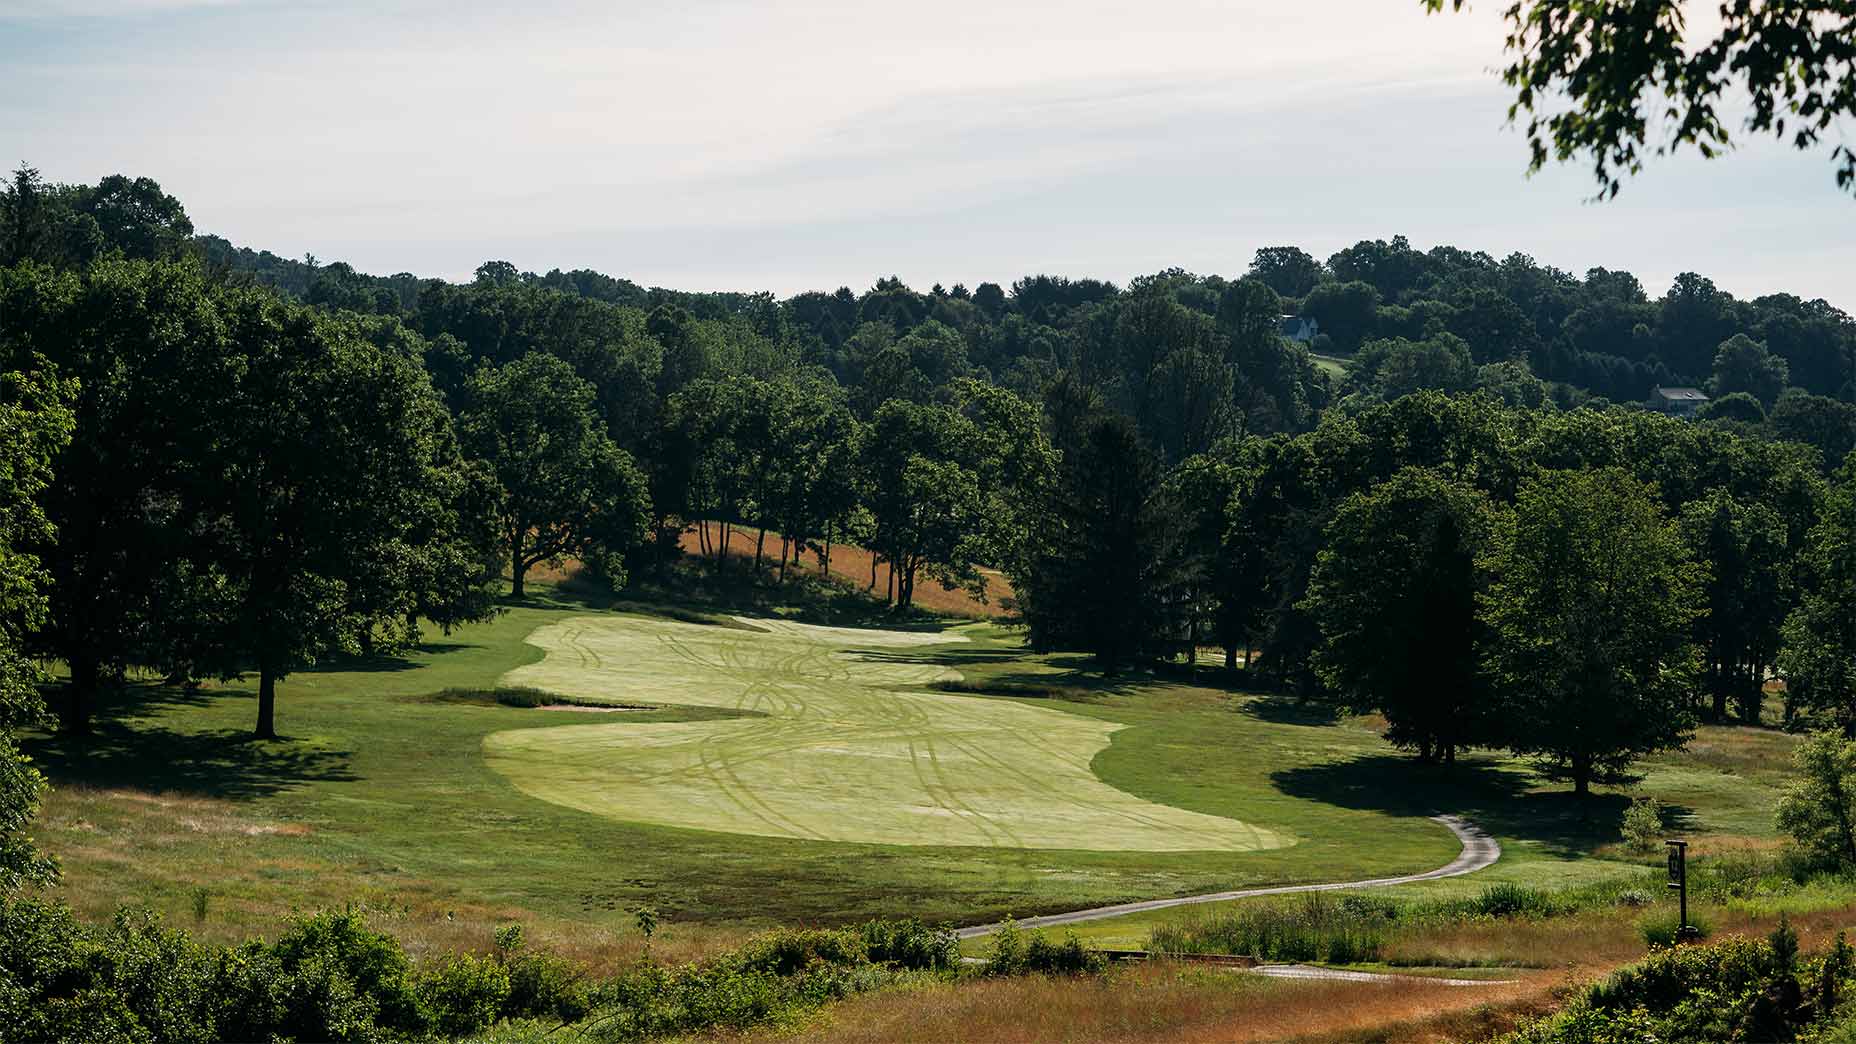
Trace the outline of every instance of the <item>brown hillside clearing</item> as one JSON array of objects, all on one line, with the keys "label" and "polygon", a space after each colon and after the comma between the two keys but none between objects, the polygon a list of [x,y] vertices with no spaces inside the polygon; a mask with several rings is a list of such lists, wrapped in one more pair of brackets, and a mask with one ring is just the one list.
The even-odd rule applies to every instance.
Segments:
[{"label": "brown hillside clearing", "polygon": [[[933,612],[980,619],[1006,616],[1002,602],[1014,594],[1009,584],[996,570],[982,569],[987,581],[986,601],[982,602],[963,590],[947,590],[929,579],[919,582],[914,595],[915,606]],[[876,563],[874,590],[871,586],[874,552],[852,545],[834,544],[831,553],[831,576],[843,578],[882,599],[890,584],[889,567],[884,563]],[[759,531],[751,529],[730,529],[728,551],[731,557],[753,560]],[[763,566],[770,570],[777,570],[781,550],[781,535],[769,529],[763,549]],[[682,533],[680,547],[693,557],[702,555],[702,542],[699,533],[693,529]],[[812,576],[819,573],[817,555],[802,552],[799,563],[788,567]],[[710,541],[720,541],[722,531],[717,523],[709,526]]]}]

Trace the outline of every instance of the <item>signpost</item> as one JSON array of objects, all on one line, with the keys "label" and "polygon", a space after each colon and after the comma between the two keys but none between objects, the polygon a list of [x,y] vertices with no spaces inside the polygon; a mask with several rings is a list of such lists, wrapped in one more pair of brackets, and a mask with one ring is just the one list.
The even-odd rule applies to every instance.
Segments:
[{"label": "signpost", "polygon": [[1667,840],[1668,888],[1679,892],[1679,920],[1676,937],[1679,942],[1699,938],[1699,930],[1689,924],[1686,885],[1686,848],[1688,843],[1684,840]]}]

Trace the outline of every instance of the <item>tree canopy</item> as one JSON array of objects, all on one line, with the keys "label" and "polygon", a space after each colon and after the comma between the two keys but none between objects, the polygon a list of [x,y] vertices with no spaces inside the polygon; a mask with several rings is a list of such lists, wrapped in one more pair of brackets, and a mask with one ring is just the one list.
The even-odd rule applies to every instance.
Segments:
[{"label": "tree canopy", "polygon": [[1699,612],[1699,571],[1649,486],[1616,468],[1573,472],[1548,472],[1524,485],[1483,562],[1494,578],[1480,602],[1480,617],[1492,635],[1485,669],[1505,695],[1503,712],[1509,728],[1508,747],[1540,756],[1572,779],[1576,793],[1585,794],[1595,779],[1616,775],[1636,756],[1679,747],[1688,737],[1695,654],[1689,631]]},{"label": "tree canopy", "polygon": [[[1551,161],[1583,160],[1591,165],[1601,196],[1615,197],[1625,178],[1640,171],[1647,157],[1669,155],[1688,147],[1709,158],[1733,148],[1732,116],[1739,95],[1748,99],[1740,130],[1751,136],[1769,135],[1798,149],[1818,148],[1841,119],[1856,112],[1856,12],[1846,0],[1789,0],[1783,4],[1733,0],[1719,4],[1717,20],[1690,19],[1681,0],[1515,0],[1507,7],[1509,63],[1501,75],[1515,93],[1510,118],[1525,118],[1534,171]],[[1838,187],[1856,191],[1856,152],[1841,141],[1830,149]],[[1468,0],[1421,0],[1429,10],[1462,9]]]}]

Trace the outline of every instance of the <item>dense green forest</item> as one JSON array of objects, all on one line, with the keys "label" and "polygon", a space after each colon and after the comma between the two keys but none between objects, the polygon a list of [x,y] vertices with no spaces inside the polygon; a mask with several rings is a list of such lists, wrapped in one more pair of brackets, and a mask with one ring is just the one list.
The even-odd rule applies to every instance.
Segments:
[{"label": "dense green forest", "polygon": [[[1848,620],[1851,472],[1836,470],[1856,440],[1851,319],[1826,303],[1773,295],[1742,303],[1690,273],[1654,300],[1631,275],[1594,268],[1578,278],[1526,259],[1367,241],[1320,261],[1293,247],[1262,249],[1240,279],[1166,271],[1117,285],[1044,276],[919,292],[890,277],[861,292],[693,295],[581,271],[537,275],[489,261],[465,285],[274,257],[196,234],[181,204],[148,178],[53,186],[22,167],[0,201],[0,340],[23,389],[65,388],[72,436],[28,499],[46,526],[16,530],[49,579],[44,609],[15,624],[24,649],[69,666],[58,702],[65,729],[82,732],[98,690],[142,669],[185,680],[255,672],[261,684],[259,735],[274,735],[274,681],[337,651],[388,651],[493,610],[499,579],[572,558],[615,587],[634,574],[726,569],[729,529],[757,533],[755,575],[777,584],[793,559],[856,543],[894,566],[876,593],[906,611],[921,581],[987,591],[988,566],[1002,573],[1034,647],[1087,650],[1110,672],[1221,645],[1227,666],[1292,692],[1386,713],[1393,739],[1436,761],[1474,745],[1538,754],[1584,787],[1641,754],[1679,744],[1694,719],[1759,715],[1760,684],[1777,669],[1791,682],[1786,713],[1856,722]],[[1697,421],[1668,418],[1637,405],[1655,384],[1705,385],[1716,397]],[[1282,334],[1288,315],[1316,320],[1315,354]],[[694,530],[700,567],[679,549]],[[1337,377],[1315,355],[1345,360]]]}]

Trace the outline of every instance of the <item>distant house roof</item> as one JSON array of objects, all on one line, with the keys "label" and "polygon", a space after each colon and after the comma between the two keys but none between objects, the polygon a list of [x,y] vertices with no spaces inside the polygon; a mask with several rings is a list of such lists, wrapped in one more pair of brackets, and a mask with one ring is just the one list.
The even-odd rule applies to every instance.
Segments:
[{"label": "distant house roof", "polygon": [[1670,388],[1658,387],[1653,390],[1653,395],[1669,402],[1693,402],[1704,403],[1709,401],[1709,396],[1695,388],[1682,387]]},{"label": "distant house roof", "polygon": [[1312,340],[1318,330],[1318,324],[1313,318],[1291,315],[1282,315],[1280,319],[1280,330],[1283,335],[1292,339],[1301,340]]}]

